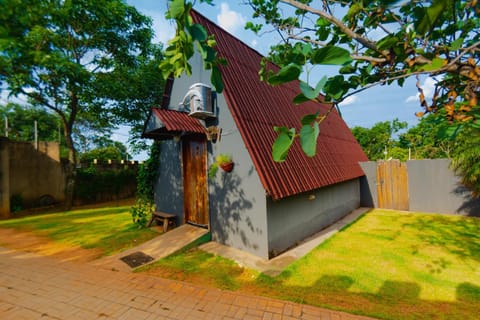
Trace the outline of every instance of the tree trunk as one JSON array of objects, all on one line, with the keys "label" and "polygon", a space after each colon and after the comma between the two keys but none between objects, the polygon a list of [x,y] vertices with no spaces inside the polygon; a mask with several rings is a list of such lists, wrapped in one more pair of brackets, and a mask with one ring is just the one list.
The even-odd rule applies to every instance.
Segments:
[{"label": "tree trunk", "polygon": [[75,188],[76,180],[76,152],[72,137],[72,125],[68,123],[64,125],[64,132],[66,144],[68,151],[68,162],[65,167],[65,177],[66,181],[65,188],[65,210],[69,210],[72,208],[73,204]]}]

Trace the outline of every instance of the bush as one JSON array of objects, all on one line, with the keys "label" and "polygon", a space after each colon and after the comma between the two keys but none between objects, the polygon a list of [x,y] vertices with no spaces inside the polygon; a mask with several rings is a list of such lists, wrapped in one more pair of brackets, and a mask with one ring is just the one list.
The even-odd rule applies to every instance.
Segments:
[{"label": "bush", "polygon": [[155,208],[154,197],[154,188],[156,181],[158,178],[158,172],[160,157],[160,144],[157,142],[151,146],[149,159],[142,165],[139,168],[137,176],[137,200],[135,204],[131,209],[132,221],[141,228],[146,227],[148,217]]},{"label": "bush", "polygon": [[75,194],[76,199],[89,203],[99,201],[106,201],[114,199],[118,199],[123,191],[129,188],[135,190],[136,180],[136,170],[128,168],[126,169],[99,170],[94,166],[77,170],[77,176]]}]

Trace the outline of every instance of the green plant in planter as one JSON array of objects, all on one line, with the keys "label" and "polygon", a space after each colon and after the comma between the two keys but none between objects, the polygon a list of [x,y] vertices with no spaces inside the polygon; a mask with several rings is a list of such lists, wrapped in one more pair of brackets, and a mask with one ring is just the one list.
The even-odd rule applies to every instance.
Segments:
[{"label": "green plant in planter", "polygon": [[209,169],[208,176],[213,179],[218,171],[218,168],[222,168],[223,170],[227,172],[231,172],[233,169],[233,163],[232,159],[230,155],[221,153],[222,154],[218,154],[215,158],[215,162],[211,164],[210,168]]}]

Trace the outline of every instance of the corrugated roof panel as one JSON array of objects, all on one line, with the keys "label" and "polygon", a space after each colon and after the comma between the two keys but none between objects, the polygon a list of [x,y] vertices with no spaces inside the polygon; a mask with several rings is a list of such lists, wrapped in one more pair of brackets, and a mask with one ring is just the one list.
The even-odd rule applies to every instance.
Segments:
[{"label": "corrugated roof panel", "polygon": [[201,15],[192,10],[192,16],[195,22],[205,26],[209,34],[215,34],[218,55],[227,59],[227,66],[221,68],[225,87],[223,93],[265,189],[275,200],[359,177],[365,175],[357,162],[368,160],[348,128],[337,112],[333,111],[321,125],[317,156],[309,158],[302,152],[299,142],[295,141],[285,162],[276,164],[271,157],[271,149],[277,134],[273,131],[273,126],[283,126],[300,128],[300,120],[303,115],[319,111],[325,113],[330,105],[308,102],[297,106],[292,103],[293,99],[299,92],[299,85],[297,81],[274,87],[260,81],[258,73],[262,56],[257,52]]},{"label": "corrugated roof panel", "polygon": [[158,108],[152,108],[152,113],[157,117],[158,117],[168,131],[183,131],[187,132],[200,133],[202,134],[205,133],[205,128],[197,119],[190,117],[187,113],[173,110],[162,109]]}]

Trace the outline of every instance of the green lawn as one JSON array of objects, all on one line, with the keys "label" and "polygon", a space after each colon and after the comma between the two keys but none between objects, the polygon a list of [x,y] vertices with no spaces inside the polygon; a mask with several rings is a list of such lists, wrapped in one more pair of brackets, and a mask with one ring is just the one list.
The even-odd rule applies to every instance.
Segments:
[{"label": "green lawn", "polygon": [[414,214],[382,210],[373,210],[318,247],[305,257],[291,265],[278,277],[272,278],[240,267],[228,260],[194,249],[182,252],[140,270],[152,274],[225,288],[270,296],[288,300],[386,319],[477,319],[480,308],[480,219],[418,213]]},{"label": "green lawn", "polygon": [[44,214],[37,215],[15,219],[0,221],[0,228],[12,228],[24,231],[31,231],[38,235],[45,236],[53,241],[68,245],[89,249],[93,248],[100,249],[104,255],[109,255],[126,249],[153,238],[157,233],[147,229],[140,229],[132,223],[130,212],[129,214],[130,206],[122,206],[120,207],[107,207],[91,209],[82,209],[58,213]]}]

